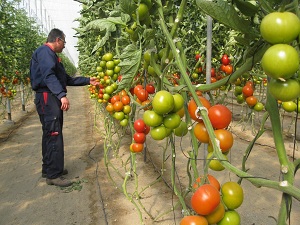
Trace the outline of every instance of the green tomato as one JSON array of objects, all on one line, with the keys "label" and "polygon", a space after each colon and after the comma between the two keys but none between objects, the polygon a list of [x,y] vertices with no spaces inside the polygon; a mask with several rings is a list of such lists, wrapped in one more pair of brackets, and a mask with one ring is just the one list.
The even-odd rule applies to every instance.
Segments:
[{"label": "green tomato", "polygon": [[[209,152],[207,155],[207,159],[209,164],[209,168],[215,171],[221,171],[225,169],[225,167],[221,164],[219,160],[215,158],[210,159],[213,153],[214,152]],[[226,155],[225,156],[224,154],[225,158],[227,158]]]},{"label": "green tomato", "polygon": [[285,81],[270,79],[269,83],[268,84],[268,89],[270,93],[274,98],[283,102],[291,101],[299,97],[300,95],[300,86],[299,81],[298,81],[294,79],[289,79]]},{"label": "green tomato", "polygon": [[107,61],[106,64],[106,68],[110,70],[113,70],[115,66],[114,62],[111,60],[112,61]]},{"label": "green tomato", "polygon": [[118,111],[120,112],[115,112],[114,114],[114,118],[120,121],[124,119],[125,115],[123,111]]},{"label": "green tomato", "polygon": [[110,94],[112,94],[114,92],[114,88],[112,86],[109,86],[105,87],[105,93]]},{"label": "green tomato", "polygon": [[298,17],[298,16],[293,13],[289,12],[274,12],[265,16],[262,20],[260,26],[260,31],[263,38],[268,42],[272,44],[285,43],[287,44],[297,38],[300,32],[300,21]]},{"label": "green tomato", "polygon": [[156,140],[163,140],[167,135],[167,131],[165,127],[163,126],[159,126],[151,128],[150,134],[153,139]]},{"label": "green tomato", "polygon": [[286,102],[282,102],[282,108],[287,112],[293,112],[297,110],[297,104],[293,101],[290,101]]},{"label": "green tomato", "polygon": [[181,123],[181,119],[179,115],[176,113],[171,113],[169,114],[168,114],[164,117],[163,122],[163,123],[166,128],[173,129],[177,128],[180,124]]},{"label": "green tomato", "polygon": [[175,94],[173,94],[174,102],[174,109],[173,107],[172,112],[178,112],[184,105],[184,99],[181,94],[177,93]]},{"label": "green tomato", "polygon": [[185,121],[181,121],[179,126],[178,127],[174,129],[174,134],[179,137],[183,137],[184,136],[188,133],[188,129],[187,124]]},{"label": "green tomato", "polygon": [[113,60],[113,54],[108,52],[109,53],[104,54],[102,58],[103,61],[109,61]]},{"label": "green tomato", "polygon": [[261,63],[263,69],[266,74],[272,78],[276,79],[281,78],[286,79],[290,78],[295,74],[299,67],[299,57],[298,53],[295,48],[287,44],[278,44],[271,46],[264,54],[262,58]]},{"label": "green tomato", "polygon": [[240,215],[234,210],[228,210],[230,211],[226,211],[222,220],[217,223],[217,225],[240,225],[241,219],[240,220]]},{"label": "green tomato", "polygon": [[241,186],[238,183],[231,181],[224,183],[221,188],[222,198],[222,200],[226,207],[231,210],[238,208],[242,203],[244,198],[243,190]]},{"label": "green tomato", "polygon": [[260,102],[257,102],[254,107],[254,110],[258,112],[263,110],[264,109],[264,105]]},{"label": "green tomato", "polygon": [[120,121],[120,125],[124,127],[128,125],[128,119],[125,118]]},{"label": "green tomato", "polygon": [[166,114],[172,111],[174,107],[174,100],[173,96],[170,92],[163,90],[156,93],[152,101],[152,105],[153,109],[156,113],[161,115]]},{"label": "green tomato", "polygon": [[146,111],[145,111],[143,115],[143,119],[146,125],[147,125],[151,127],[155,127],[161,125],[163,121],[163,116],[158,114],[152,110],[148,110]]}]

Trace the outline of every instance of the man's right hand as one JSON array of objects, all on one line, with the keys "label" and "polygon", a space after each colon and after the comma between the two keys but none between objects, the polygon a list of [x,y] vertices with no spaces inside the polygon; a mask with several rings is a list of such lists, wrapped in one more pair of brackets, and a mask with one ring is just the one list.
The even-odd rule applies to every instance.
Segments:
[{"label": "man's right hand", "polygon": [[70,105],[69,101],[67,97],[62,97],[61,100],[61,110],[66,111],[68,111],[70,107]]}]

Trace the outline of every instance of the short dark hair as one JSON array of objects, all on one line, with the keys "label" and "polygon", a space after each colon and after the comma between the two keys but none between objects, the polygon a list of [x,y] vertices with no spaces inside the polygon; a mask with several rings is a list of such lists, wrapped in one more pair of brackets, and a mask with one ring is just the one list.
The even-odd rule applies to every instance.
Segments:
[{"label": "short dark hair", "polygon": [[53,29],[52,29],[48,35],[47,40],[47,42],[51,42],[49,43],[55,42],[56,38],[60,38],[64,40],[65,38],[65,34],[63,33],[64,32],[56,28],[55,28]]}]

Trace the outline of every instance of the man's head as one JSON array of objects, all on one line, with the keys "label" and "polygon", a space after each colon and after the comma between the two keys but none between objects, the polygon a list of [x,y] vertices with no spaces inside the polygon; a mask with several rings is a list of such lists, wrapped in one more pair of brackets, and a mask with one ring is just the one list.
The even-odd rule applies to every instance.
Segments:
[{"label": "man's head", "polygon": [[65,47],[66,42],[65,41],[65,34],[60,30],[55,28],[53,29],[52,29],[48,35],[47,39],[47,43],[51,45],[53,49],[56,53],[61,53]]}]

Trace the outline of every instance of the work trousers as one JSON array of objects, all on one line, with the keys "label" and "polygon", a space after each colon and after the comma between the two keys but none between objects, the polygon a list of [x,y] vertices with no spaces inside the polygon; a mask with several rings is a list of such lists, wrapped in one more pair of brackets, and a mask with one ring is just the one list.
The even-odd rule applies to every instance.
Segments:
[{"label": "work trousers", "polygon": [[62,128],[63,128],[63,112],[61,109],[61,103],[59,99],[51,93],[47,92],[36,93],[35,102],[36,107],[42,126],[42,172],[46,174],[48,179],[54,179],[58,177],[62,174],[64,167],[64,148]]}]

